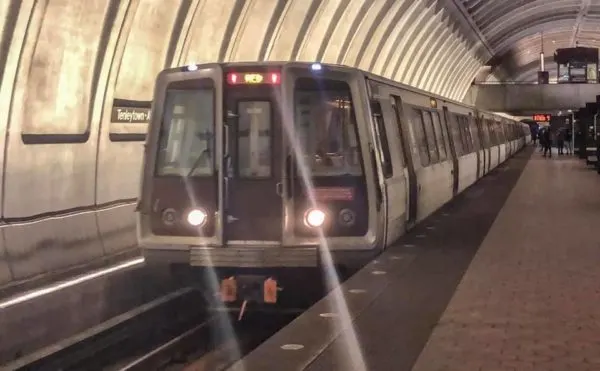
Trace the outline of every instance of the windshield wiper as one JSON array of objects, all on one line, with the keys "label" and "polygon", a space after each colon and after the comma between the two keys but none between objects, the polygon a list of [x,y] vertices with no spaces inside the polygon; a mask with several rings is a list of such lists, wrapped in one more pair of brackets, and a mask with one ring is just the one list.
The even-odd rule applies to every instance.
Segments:
[{"label": "windshield wiper", "polygon": [[190,177],[195,170],[197,169],[201,162],[201,160],[203,160],[205,155],[209,154],[209,150],[207,149],[205,149],[199,154],[195,160],[193,165],[187,175],[187,177]]}]

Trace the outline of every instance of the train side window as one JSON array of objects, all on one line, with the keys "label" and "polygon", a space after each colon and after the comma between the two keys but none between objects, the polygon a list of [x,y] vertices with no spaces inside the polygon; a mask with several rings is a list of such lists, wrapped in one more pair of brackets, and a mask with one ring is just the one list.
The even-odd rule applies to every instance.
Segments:
[{"label": "train side window", "polygon": [[267,101],[240,101],[237,108],[239,117],[237,128],[237,164],[238,176],[245,178],[265,178],[271,176],[271,128],[272,124],[271,111],[271,103]]},{"label": "train side window", "polygon": [[430,161],[431,165],[439,162],[439,156],[438,149],[436,145],[434,128],[433,127],[433,122],[431,117],[431,113],[428,111],[422,111],[423,117],[423,124],[427,140],[429,152]]},{"label": "train side window", "polygon": [[383,174],[385,178],[389,178],[393,176],[393,168],[391,160],[391,157],[387,135],[386,128],[382,111],[381,106],[379,102],[375,101],[371,103],[372,111],[377,128],[381,150],[381,160],[382,164]]},{"label": "train side window", "polygon": [[420,159],[421,165],[424,167],[428,166],[431,162],[429,155],[428,144],[426,136],[424,129],[422,116],[420,109],[413,108],[412,113],[412,118],[411,122],[415,135],[415,139],[419,149]]},{"label": "train side window", "polygon": [[294,121],[296,136],[305,157],[305,162],[312,176],[319,176],[362,175],[363,171],[357,125],[350,88],[346,82],[328,79],[316,80],[312,78],[300,78],[295,82],[294,93]]},{"label": "train side window", "polygon": [[447,158],[447,151],[445,141],[445,136],[442,124],[440,120],[439,113],[435,111],[431,112],[435,134],[437,145],[439,152],[439,160],[444,162]]},{"label": "train side window", "polygon": [[156,171],[157,176],[209,176],[213,174],[214,168],[214,129],[215,125],[214,110],[214,89],[202,87],[186,90],[169,89],[167,92],[161,129]]},{"label": "train side window", "polygon": [[449,124],[451,133],[453,140],[457,157],[463,156],[464,152],[464,148],[463,139],[461,133],[461,128],[458,121],[459,117],[454,114],[450,114],[450,120]]}]

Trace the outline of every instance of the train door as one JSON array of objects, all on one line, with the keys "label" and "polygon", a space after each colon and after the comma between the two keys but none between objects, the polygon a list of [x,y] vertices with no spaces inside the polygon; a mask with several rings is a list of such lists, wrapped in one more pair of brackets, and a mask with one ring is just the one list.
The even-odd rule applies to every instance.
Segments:
[{"label": "train door", "polygon": [[393,100],[392,104],[398,125],[404,163],[405,165],[405,176],[407,180],[407,222],[406,220],[407,229],[415,225],[417,220],[418,191],[417,178],[411,150],[412,146],[411,145],[408,124],[404,118],[406,117],[403,110],[403,102],[399,96],[392,96]]},{"label": "train door", "polygon": [[226,164],[227,174],[224,190],[226,203],[225,207],[223,239],[225,244],[234,245],[248,245],[259,244],[264,246],[281,244],[283,226],[282,197],[282,164],[283,144],[281,120],[277,103],[278,99],[276,87],[252,85],[236,87],[228,89],[224,100],[227,123],[224,129],[225,147],[224,160]]},{"label": "train door", "polygon": [[443,113],[444,118],[443,123],[443,130],[445,130],[446,136],[448,140],[450,147],[453,165],[452,175],[453,177],[453,181],[452,186],[453,196],[456,196],[458,192],[459,182],[459,163],[453,136],[450,128],[450,114],[447,106],[443,106]]},{"label": "train door", "polygon": [[385,230],[384,232],[386,245],[390,242],[390,238],[394,238],[398,231],[393,230],[397,227],[391,224],[398,221],[395,215],[396,211],[390,209],[390,198],[394,199],[394,194],[396,191],[394,181],[393,167],[386,128],[384,115],[381,104],[377,99],[371,102],[371,110],[375,124],[374,128],[377,145],[383,178],[380,182],[384,200],[383,205],[384,209],[382,210]]}]

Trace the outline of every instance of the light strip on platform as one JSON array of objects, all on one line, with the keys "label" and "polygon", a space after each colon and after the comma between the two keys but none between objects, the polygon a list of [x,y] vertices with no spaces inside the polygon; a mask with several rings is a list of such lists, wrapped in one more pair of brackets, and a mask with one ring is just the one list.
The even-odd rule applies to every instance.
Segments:
[{"label": "light strip on platform", "polygon": [[138,265],[144,262],[144,258],[141,257],[107,268],[83,275],[70,280],[61,282],[39,289],[22,294],[16,296],[0,303],[0,310],[52,293],[102,276],[127,268]]}]

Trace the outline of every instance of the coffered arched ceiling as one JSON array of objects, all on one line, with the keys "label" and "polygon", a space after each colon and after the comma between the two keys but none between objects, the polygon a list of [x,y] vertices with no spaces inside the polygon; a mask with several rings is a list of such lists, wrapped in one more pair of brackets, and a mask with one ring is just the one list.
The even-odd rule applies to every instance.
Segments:
[{"label": "coffered arched ceiling", "polygon": [[556,67],[552,57],[556,49],[579,46],[600,47],[600,0],[455,0],[472,20],[479,30],[494,53],[496,62],[511,68],[511,79],[520,80],[535,80],[539,64],[540,54],[543,50],[546,57],[546,69],[551,71],[550,76],[556,76]]},{"label": "coffered arched ceiling", "polygon": [[113,98],[140,100],[150,100],[154,77],[163,68],[192,62],[285,60],[318,61],[355,66],[428,91],[459,100],[463,98],[473,79],[486,63],[501,67],[490,69],[497,79],[505,68],[513,68],[509,79],[534,77],[544,32],[544,52],[551,58],[555,48],[573,46],[577,40],[580,45],[597,45],[600,14],[600,0],[84,0],[0,0],[0,108],[8,109],[14,92],[25,95],[48,122],[65,122],[64,117],[72,118],[74,122],[111,104]]}]

